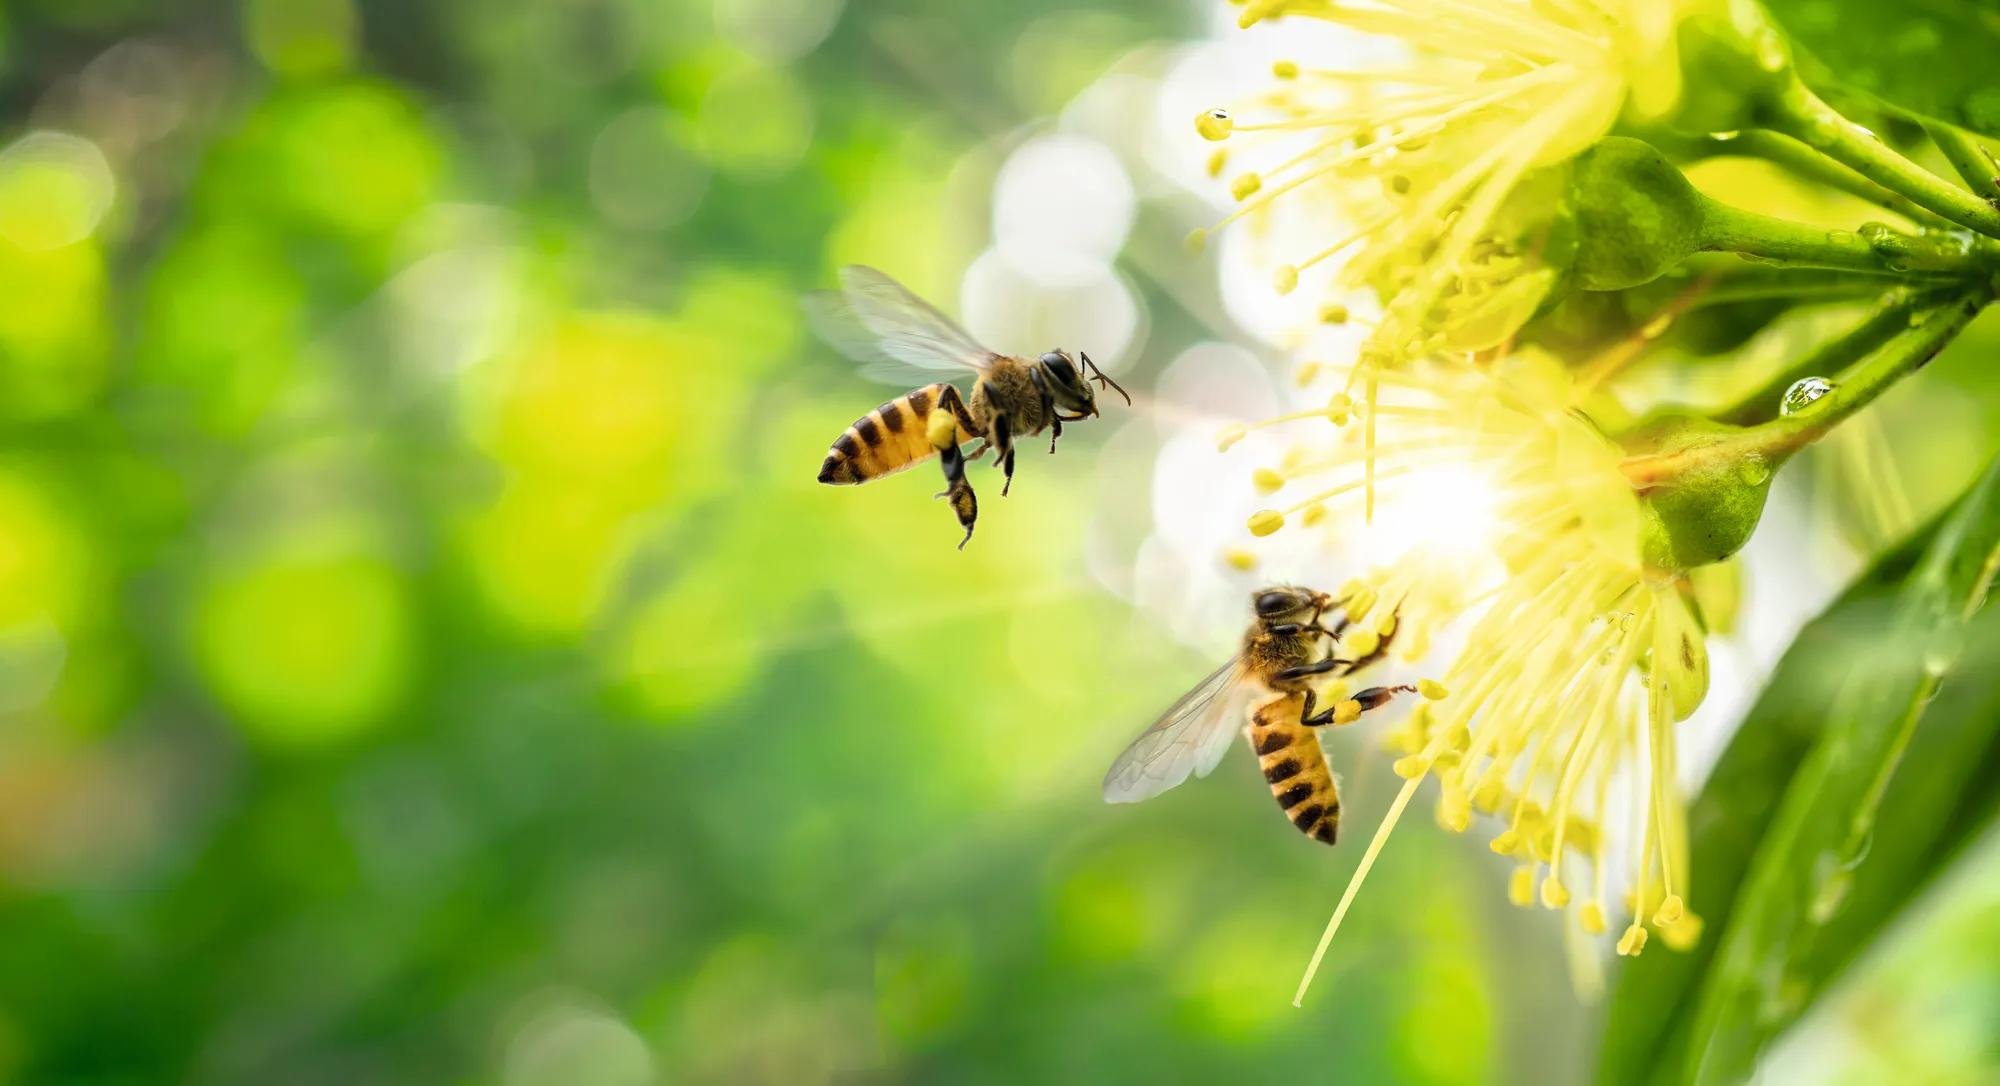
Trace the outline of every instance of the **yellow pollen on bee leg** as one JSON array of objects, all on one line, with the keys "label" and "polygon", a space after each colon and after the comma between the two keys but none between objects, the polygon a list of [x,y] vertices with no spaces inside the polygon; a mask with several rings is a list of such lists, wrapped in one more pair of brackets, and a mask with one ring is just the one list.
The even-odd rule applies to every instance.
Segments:
[{"label": "yellow pollen on bee leg", "polygon": [[1334,705],[1334,713],[1332,721],[1335,725],[1345,725],[1353,723],[1361,715],[1362,709],[1358,701],[1351,699],[1343,699]]},{"label": "yellow pollen on bee leg", "polygon": [[956,431],[956,420],[950,411],[935,411],[927,418],[926,435],[933,447],[941,448],[955,443]]}]

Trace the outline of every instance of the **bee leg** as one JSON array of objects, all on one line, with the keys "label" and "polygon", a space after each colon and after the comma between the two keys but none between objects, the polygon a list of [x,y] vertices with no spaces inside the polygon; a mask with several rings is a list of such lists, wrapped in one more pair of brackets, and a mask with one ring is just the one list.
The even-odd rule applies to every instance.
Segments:
[{"label": "bee leg", "polygon": [[1326,673],[1344,661],[1329,657],[1311,664],[1287,668],[1277,672],[1274,678],[1280,682],[1290,682],[1308,676]]},{"label": "bee leg", "polygon": [[[1349,699],[1358,703],[1363,713],[1386,703],[1397,693],[1416,692],[1415,686],[1399,685],[1386,687],[1371,687],[1358,692]],[[1338,706],[1331,707],[1317,714],[1311,713],[1317,702],[1312,691],[1308,689],[1300,723],[1306,726],[1315,727],[1333,723]]]},{"label": "bee leg", "polygon": [[929,435],[930,441],[939,454],[941,468],[947,483],[947,489],[936,497],[947,498],[958,521],[965,530],[965,535],[958,546],[961,551],[972,536],[977,514],[976,496],[965,476],[965,458],[958,445],[958,432],[964,425],[963,407],[958,404],[956,392],[947,386],[939,405],[950,411],[950,415],[934,414]]},{"label": "bee leg", "polygon": [[1060,416],[1051,413],[1052,423],[1051,438],[1049,448],[1049,453],[1054,454],[1056,450],[1056,443],[1062,432],[1062,420]]},{"label": "bee leg", "polygon": [[1005,498],[1010,488],[1015,464],[1010,422],[1005,414],[996,412],[993,416],[990,426],[989,440],[996,453],[998,465],[1003,469],[1005,476],[1002,493]]}]

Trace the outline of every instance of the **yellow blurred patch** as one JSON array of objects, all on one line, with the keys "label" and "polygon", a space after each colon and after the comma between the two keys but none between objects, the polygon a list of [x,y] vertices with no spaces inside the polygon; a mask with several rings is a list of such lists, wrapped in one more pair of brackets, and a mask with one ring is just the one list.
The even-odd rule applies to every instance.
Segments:
[{"label": "yellow blurred patch", "polygon": [[330,547],[305,541],[279,546],[217,572],[204,587],[194,608],[192,642],[199,670],[215,696],[239,726],[256,739],[284,746],[308,746],[343,740],[377,726],[402,702],[413,670],[414,616],[402,575],[380,556],[350,545]]}]

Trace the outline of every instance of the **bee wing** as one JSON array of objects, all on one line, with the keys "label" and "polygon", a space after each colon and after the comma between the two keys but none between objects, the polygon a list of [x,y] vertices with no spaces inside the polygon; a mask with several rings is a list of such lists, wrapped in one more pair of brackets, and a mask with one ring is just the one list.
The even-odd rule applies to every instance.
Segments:
[{"label": "bee wing", "polygon": [[996,355],[979,344],[949,318],[877,269],[854,265],[840,270],[843,292],[815,291],[803,299],[808,319],[817,334],[847,357],[863,364],[860,372],[872,378],[894,382],[935,380],[938,373],[984,372]]},{"label": "bee wing", "polygon": [[1252,691],[1239,657],[1220,666],[1174,704],[1121,753],[1103,779],[1102,794],[1107,803],[1135,802],[1152,797],[1181,783],[1191,774],[1204,778],[1224,756],[1239,726],[1242,709]]}]

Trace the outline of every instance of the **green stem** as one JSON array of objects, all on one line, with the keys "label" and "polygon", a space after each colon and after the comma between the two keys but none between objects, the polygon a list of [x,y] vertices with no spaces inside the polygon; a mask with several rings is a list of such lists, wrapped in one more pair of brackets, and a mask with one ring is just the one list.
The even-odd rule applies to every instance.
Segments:
[{"label": "green stem", "polygon": [[1735,404],[1712,416],[1718,421],[1744,427],[1776,415],[1782,395],[1796,381],[1809,376],[1840,372],[1888,342],[1895,334],[1909,330],[1913,317],[1942,303],[1937,292],[1920,293],[1913,290],[1896,290],[1883,297],[1872,313],[1850,331],[1827,342],[1784,369]]},{"label": "green stem", "polygon": [[2000,169],[1984,145],[1963,129],[1942,122],[1926,121],[1924,127],[1928,135],[1973,192],[1990,203],[2000,199]]},{"label": "green stem", "polygon": [[1949,220],[1990,237],[2000,238],[2000,209],[1936,176],[1893,150],[1867,131],[1841,115],[1796,80],[1787,90],[1772,97],[1767,127],[1788,135],[1852,169],[1872,181]]},{"label": "green stem", "polygon": [[1623,470],[1636,489],[1665,485],[1680,477],[1761,456],[1774,468],[1798,450],[1813,443],[1923,365],[1950,343],[1993,297],[1993,285],[1984,282],[1931,313],[1928,318],[1889,337],[1881,349],[1849,366],[1833,379],[1834,388],[1806,409],[1670,452],[1636,456],[1624,461]]},{"label": "green stem", "polygon": [[1729,252],[1803,266],[1883,273],[1888,270],[1872,245],[1852,231],[1830,231],[1732,207],[1703,195],[1704,218],[1698,247],[1703,251]]},{"label": "green stem", "polygon": [[1859,231],[1827,230],[1737,208],[1701,194],[1704,217],[1697,247],[1703,251],[1728,252],[1799,266],[1900,275],[1913,272],[1963,276],[1987,273],[2000,265],[2000,246],[1967,244],[1964,235],[1909,235],[1878,223],[1864,225]]}]

